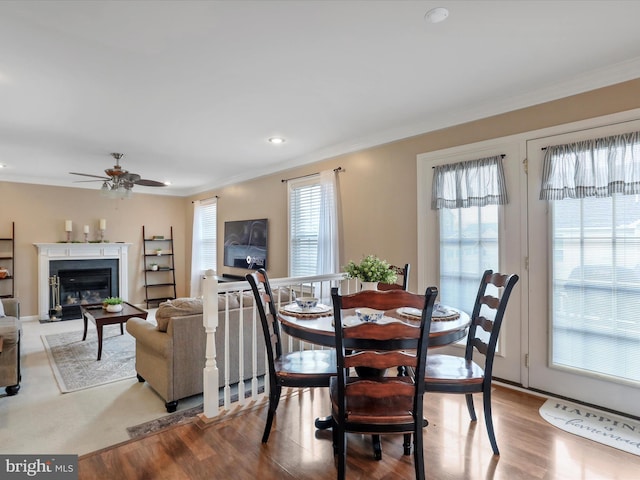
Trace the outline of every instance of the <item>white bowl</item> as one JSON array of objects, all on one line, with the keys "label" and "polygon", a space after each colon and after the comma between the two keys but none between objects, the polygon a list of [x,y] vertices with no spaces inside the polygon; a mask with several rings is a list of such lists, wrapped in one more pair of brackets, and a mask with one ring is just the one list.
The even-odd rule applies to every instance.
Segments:
[{"label": "white bowl", "polygon": [[314,297],[299,297],[295,299],[296,304],[303,310],[309,310],[317,306],[319,299]]},{"label": "white bowl", "polygon": [[377,322],[381,320],[384,316],[384,311],[377,310],[370,308],[361,308],[356,310],[356,314],[359,319],[363,322]]}]

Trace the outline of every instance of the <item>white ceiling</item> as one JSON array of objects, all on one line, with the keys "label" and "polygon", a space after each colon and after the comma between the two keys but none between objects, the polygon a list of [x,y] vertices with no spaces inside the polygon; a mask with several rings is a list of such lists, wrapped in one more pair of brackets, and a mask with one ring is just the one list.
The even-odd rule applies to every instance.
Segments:
[{"label": "white ceiling", "polygon": [[[147,179],[173,182],[171,187],[156,188],[136,186],[134,192],[186,195],[389,141],[640,77],[640,1],[595,0],[509,1],[267,1],[13,1],[0,1],[0,165],[0,180],[99,189],[100,183],[73,183],[82,179],[69,171],[100,175],[115,163],[109,152],[126,153],[121,165]],[[432,7],[447,7],[451,13],[444,23],[428,24],[423,16]],[[275,134],[287,138],[283,145],[275,146],[266,141]]]}]

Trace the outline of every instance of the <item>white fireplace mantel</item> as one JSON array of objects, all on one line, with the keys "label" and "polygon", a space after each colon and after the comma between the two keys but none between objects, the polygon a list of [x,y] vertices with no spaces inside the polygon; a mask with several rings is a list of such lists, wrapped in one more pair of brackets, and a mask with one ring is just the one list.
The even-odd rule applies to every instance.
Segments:
[{"label": "white fireplace mantel", "polygon": [[128,291],[128,249],[131,243],[35,243],[38,253],[38,306],[39,318],[43,320],[49,319],[49,279],[50,273],[49,269],[50,261],[55,260],[70,260],[119,259],[119,295],[126,299]]}]

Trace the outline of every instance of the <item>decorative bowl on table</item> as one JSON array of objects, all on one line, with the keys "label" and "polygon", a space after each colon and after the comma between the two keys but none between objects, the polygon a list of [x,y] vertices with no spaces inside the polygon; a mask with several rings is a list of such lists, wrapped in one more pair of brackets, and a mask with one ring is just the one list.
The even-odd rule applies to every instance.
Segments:
[{"label": "decorative bowl on table", "polygon": [[8,273],[8,270],[4,268],[0,268],[0,279],[7,277]]},{"label": "decorative bowl on table", "polygon": [[299,297],[295,299],[295,301],[299,308],[304,311],[307,311],[317,306],[319,299],[314,297]]},{"label": "decorative bowl on table", "polygon": [[381,320],[384,316],[384,311],[372,309],[373,308],[361,308],[355,310],[356,314],[360,321],[365,322],[377,322]]}]

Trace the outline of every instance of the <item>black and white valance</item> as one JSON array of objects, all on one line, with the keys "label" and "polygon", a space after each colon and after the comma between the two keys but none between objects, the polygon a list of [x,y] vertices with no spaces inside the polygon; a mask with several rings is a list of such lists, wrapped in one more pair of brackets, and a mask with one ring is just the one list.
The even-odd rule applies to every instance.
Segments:
[{"label": "black and white valance", "polygon": [[542,184],[540,195],[540,200],[560,200],[566,198],[609,197],[615,194],[634,195],[640,193],[640,131],[625,134],[561,145],[547,147],[544,160]]},{"label": "black and white valance", "polygon": [[502,163],[502,154],[498,156],[438,166],[434,167],[431,208],[435,210],[445,208],[450,209],[501,204],[508,203],[505,178]]}]

